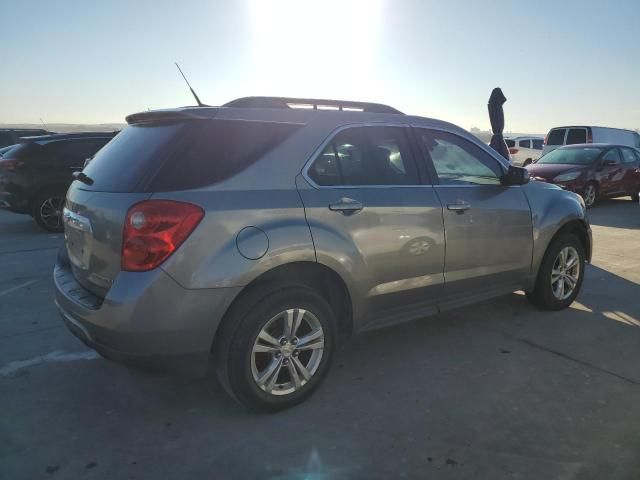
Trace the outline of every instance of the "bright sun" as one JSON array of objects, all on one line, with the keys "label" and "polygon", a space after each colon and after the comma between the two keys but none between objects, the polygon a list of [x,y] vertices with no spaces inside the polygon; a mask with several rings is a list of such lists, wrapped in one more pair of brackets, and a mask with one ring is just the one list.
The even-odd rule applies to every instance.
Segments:
[{"label": "bright sun", "polygon": [[267,1],[253,0],[251,4],[255,83],[255,89],[266,94],[326,97],[361,97],[377,90],[377,80],[374,74],[374,54],[378,41],[378,29],[382,7],[381,0],[325,0],[321,1],[281,0]]}]

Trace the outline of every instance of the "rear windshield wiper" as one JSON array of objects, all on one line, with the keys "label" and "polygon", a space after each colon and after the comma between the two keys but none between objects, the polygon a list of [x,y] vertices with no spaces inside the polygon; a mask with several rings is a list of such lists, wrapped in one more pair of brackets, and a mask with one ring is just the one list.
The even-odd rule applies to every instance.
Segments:
[{"label": "rear windshield wiper", "polygon": [[77,180],[82,182],[86,184],[87,185],[92,185],[95,181],[84,173],[80,171],[81,172],[74,172],[72,175],[74,180]]}]

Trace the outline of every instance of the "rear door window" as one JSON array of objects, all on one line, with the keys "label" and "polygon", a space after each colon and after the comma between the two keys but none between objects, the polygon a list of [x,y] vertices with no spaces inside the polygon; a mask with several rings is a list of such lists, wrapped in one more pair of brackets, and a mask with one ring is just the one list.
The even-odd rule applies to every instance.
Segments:
[{"label": "rear door window", "polygon": [[540,150],[544,149],[543,148],[543,140],[541,139],[533,139],[532,141],[532,145],[533,149]]},{"label": "rear door window", "polygon": [[326,147],[310,168],[308,174],[315,183],[322,186],[339,185],[359,186],[376,185],[419,185],[420,181],[404,127],[355,127],[340,131]]},{"label": "rear door window", "polygon": [[519,147],[526,148],[531,148],[531,141],[529,140],[520,140],[519,143]]},{"label": "rear door window", "polygon": [[547,141],[547,145],[563,145],[566,133],[566,129],[552,129],[548,135]]},{"label": "rear door window", "polygon": [[587,143],[587,133],[586,129],[582,128],[571,128],[568,132],[566,142],[567,145],[579,144],[583,144]]}]

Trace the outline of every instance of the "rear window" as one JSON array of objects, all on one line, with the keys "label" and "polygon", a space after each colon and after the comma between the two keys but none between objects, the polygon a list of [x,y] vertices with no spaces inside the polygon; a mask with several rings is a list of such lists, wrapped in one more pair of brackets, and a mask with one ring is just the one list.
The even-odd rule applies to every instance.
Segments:
[{"label": "rear window", "polygon": [[564,145],[564,140],[566,129],[554,129],[549,132],[547,140],[547,145]]},{"label": "rear window", "polygon": [[506,142],[507,147],[511,148],[515,147],[515,141],[510,139],[505,139],[505,144]]},{"label": "rear window", "polygon": [[567,145],[580,144],[587,143],[587,134],[586,129],[569,129],[566,142]]},{"label": "rear window", "polygon": [[246,168],[281,143],[300,126],[291,124],[232,120],[217,120],[213,119],[149,125],[132,125],[126,128],[96,154],[83,172],[95,181],[90,190],[117,192],[146,191],[169,191],[198,188],[225,180]]}]

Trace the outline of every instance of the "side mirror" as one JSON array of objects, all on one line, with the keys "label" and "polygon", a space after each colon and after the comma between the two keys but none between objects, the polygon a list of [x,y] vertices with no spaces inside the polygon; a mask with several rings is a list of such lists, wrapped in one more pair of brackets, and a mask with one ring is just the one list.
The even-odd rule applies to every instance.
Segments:
[{"label": "side mirror", "polygon": [[530,179],[528,169],[521,167],[510,165],[507,173],[502,176],[500,180],[502,185],[507,186],[523,185],[528,183]]}]

